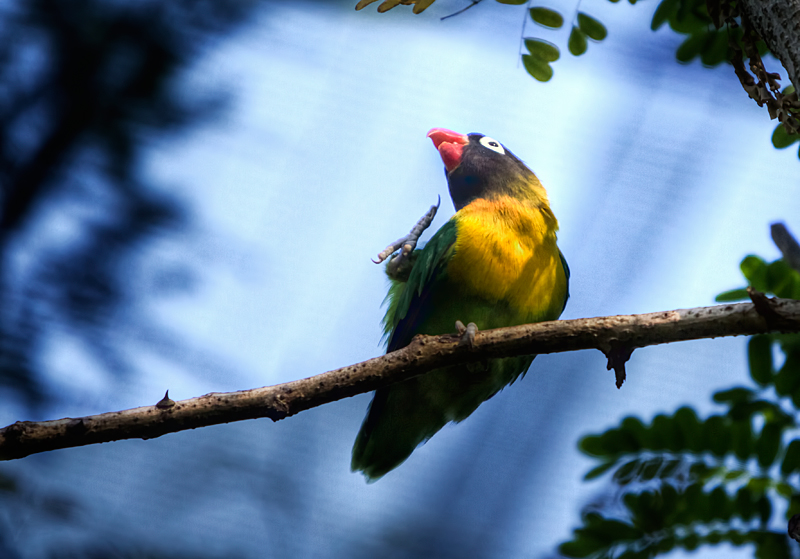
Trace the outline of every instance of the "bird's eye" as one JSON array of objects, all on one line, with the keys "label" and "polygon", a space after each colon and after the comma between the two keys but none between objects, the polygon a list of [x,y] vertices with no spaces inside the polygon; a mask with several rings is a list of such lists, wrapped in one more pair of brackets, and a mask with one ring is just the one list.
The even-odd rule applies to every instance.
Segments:
[{"label": "bird's eye", "polygon": [[485,147],[502,155],[505,154],[504,148],[500,143],[493,139],[487,136],[483,136],[479,141],[481,145]]}]

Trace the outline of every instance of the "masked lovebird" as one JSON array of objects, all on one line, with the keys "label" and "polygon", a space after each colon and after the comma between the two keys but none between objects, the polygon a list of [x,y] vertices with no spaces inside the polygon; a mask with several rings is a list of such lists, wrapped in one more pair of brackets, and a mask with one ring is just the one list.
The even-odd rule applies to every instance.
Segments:
[{"label": "masked lovebird", "polygon": [[[387,296],[388,308],[384,320],[389,352],[402,348],[417,334],[439,335],[463,329],[461,321],[474,323],[463,335],[474,337],[474,328],[488,329],[558,319],[568,299],[569,268],[556,243],[557,220],[551,211],[545,189],[532,171],[500,143],[482,134],[465,135],[438,128],[428,132],[444,163],[450,193],[456,212],[421,250],[414,251],[410,271],[400,274],[388,272],[393,283]],[[428,440],[448,422],[465,420],[479,405],[526,372],[535,356],[522,356],[441,368],[376,391],[351,453],[353,471],[362,471],[370,482],[380,478],[406,460],[418,445]]]}]

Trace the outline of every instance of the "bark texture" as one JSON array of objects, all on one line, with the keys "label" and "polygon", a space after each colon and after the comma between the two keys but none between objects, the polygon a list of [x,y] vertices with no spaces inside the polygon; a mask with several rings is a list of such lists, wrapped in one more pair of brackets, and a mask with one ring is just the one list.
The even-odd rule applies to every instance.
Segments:
[{"label": "bark texture", "polygon": [[132,438],[149,439],[173,432],[240,420],[267,417],[275,421],[308,409],[410,378],[446,364],[455,364],[496,357],[551,353],[587,349],[600,349],[609,359],[609,368],[617,369],[617,384],[621,383],[619,370],[635,348],[686,340],[775,332],[800,332],[800,301],[771,299],[757,293],[752,302],[653,313],[548,322],[478,332],[473,349],[459,344],[459,336],[418,336],[405,348],[380,357],[308,378],[273,386],[231,393],[217,393],[175,402],[166,397],[154,405],[84,417],[37,422],[17,422],[0,430],[0,460],[10,460],[45,451]]},{"label": "bark texture", "polygon": [[796,91],[800,91],[800,0],[741,0],[741,9],[765,42],[770,50],[782,63]]}]

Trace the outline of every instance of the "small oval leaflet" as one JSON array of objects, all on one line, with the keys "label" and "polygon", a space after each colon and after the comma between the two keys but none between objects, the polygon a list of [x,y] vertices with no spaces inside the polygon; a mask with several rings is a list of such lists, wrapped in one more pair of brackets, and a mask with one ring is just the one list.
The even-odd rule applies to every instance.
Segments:
[{"label": "small oval leaflet", "polygon": [[563,16],[558,12],[549,8],[539,6],[529,9],[530,15],[533,21],[545,27],[556,29],[561,28],[564,22]]},{"label": "small oval leaflet", "polygon": [[778,149],[784,149],[790,146],[794,143],[800,140],[800,134],[788,134],[785,128],[782,124],[778,124],[772,135],[772,142],[774,147]]},{"label": "small oval leaflet", "polygon": [[583,33],[593,40],[598,41],[604,40],[607,36],[607,29],[600,21],[580,11],[577,16],[578,26]]},{"label": "small oval leaflet", "polygon": [[587,42],[585,34],[576,26],[573,26],[568,41],[568,48],[571,54],[575,56],[579,56],[585,53],[587,49]]},{"label": "small oval leaflet", "polygon": [[544,82],[548,81],[553,76],[553,70],[547,61],[531,55],[523,55],[522,58],[523,64],[527,72],[532,76],[539,81]]},{"label": "small oval leaflet", "polygon": [[543,40],[530,38],[525,38],[525,45],[531,55],[548,62],[553,62],[559,59],[560,55],[558,47],[553,44]]}]

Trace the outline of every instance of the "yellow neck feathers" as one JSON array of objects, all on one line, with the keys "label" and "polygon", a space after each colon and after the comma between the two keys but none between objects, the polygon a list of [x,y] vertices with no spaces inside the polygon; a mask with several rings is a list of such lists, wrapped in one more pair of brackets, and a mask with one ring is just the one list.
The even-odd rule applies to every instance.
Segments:
[{"label": "yellow neck feathers", "polygon": [[504,302],[520,313],[520,322],[548,320],[557,318],[561,312],[566,294],[567,281],[556,244],[557,221],[550,208],[543,188],[539,185],[541,195],[524,200],[514,197],[504,196],[489,200],[483,199],[475,200],[455,214],[457,233],[454,255],[448,266],[448,273],[464,290],[492,302]]}]

